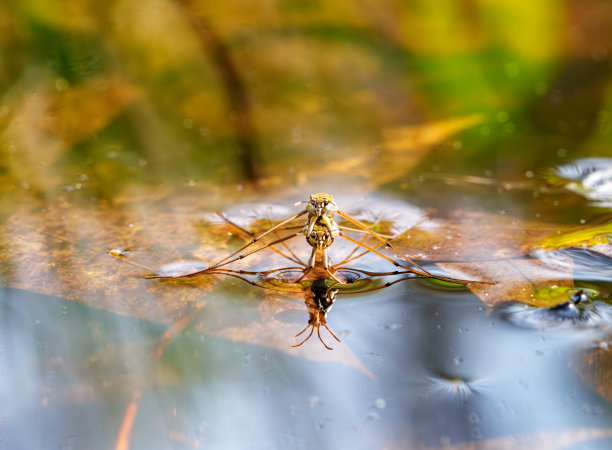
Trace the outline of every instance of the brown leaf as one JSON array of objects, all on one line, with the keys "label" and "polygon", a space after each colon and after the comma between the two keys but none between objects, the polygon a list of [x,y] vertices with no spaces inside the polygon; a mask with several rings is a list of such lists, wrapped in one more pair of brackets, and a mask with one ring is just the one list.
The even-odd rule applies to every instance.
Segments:
[{"label": "brown leaf", "polygon": [[[294,337],[308,321],[287,323],[276,318],[279,313],[299,309],[307,317],[303,303],[303,294],[287,298],[255,288],[250,291],[255,296],[266,296],[255,311],[243,308],[239,311],[208,304],[205,299],[221,281],[223,277],[205,276],[191,279],[166,282],[144,279],[145,275],[156,272],[156,267],[168,262],[194,259],[210,263],[227,254],[226,246],[232,229],[227,223],[211,227],[203,222],[195,204],[184,207],[179,203],[172,205],[169,212],[159,203],[141,200],[133,203],[125,200],[118,206],[110,207],[93,203],[89,207],[63,199],[41,210],[39,203],[30,199],[30,204],[9,214],[0,231],[2,275],[2,283],[7,286],[84,303],[108,311],[141,319],[166,323],[176,323],[193,314],[194,308],[200,310],[198,317],[207,316],[207,321],[188,321],[188,325],[207,335],[273,348],[291,355],[319,362],[337,362],[357,370],[372,378],[372,374],[359,360],[345,343],[339,343],[333,353],[312,343],[299,349],[290,348]],[[244,311],[253,313],[244,317]]]},{"label": "brown leaf", "polygon": [[60,138],[67,146],[71,146],[79,142],[104,128],[128,105],[140,96],[139,89],[128,82],[118,79],[108,79],[98,78],[69,88],[58,95],[50,104],[48,110],[48,118],[40,124],[42,129]]},{"label": "brown leaf", "polygon": [[[284,217],[284,209],[264,209],[239,225],[243,230],[226,221],[200,213],[206,208],[206,197],[193,190],[184,198],[169,194],[173,201],[164,201],[148,196],[124,197],[113,206],[92,202],[76,201],[78,197],[67,194],[64,198],[47,205],[32,198],[24,198],[19,209],[4,212],[6,218],[0,232],[1,243],[2,282],[7,286],[76,301],[117,313],[148,320],[171,323],[182,320],[196,309],[220,308],[205,300],[222,281],[222,276],[204,276],[183,280],[155,281],[142,278],[163,264],[193,260],[206,267],[252,239],[251,230],[264,230]],[[550,261],[532,257],[543,237],[560,228],[545,224],[524,222],[506,216],[458,211],[445,220],[424,217],[418,210],[410,210],[395,217],[376,214],[355,213],[363,220],[377,221],[376,229],[382,233],[401,233],[393,242],[405,254],[420,261],[435,263],[446,272],[435,272],[468,280],[494,281],[495,285],[470,283],[468,287],[488,305],[513,300],[550,307],[551,298],[546,293],[556,286],[572,286],[571,261]],[[259,298],[258,309],[220,310],[204,322],[195,325],[202,333],[265,346],[318,361],[336,361],[373,376],[345,344],[339,344],[333,353],[309,344],[298,350],[289,348],[294,336],[306,324],[281,320],[279,314],[296,309],[303,310],[303,295],[277,294],[244,285],[248,294]],[[233,269],[278,268],[297,265],[268,248],[231,265]],[[337,261],[349,253],[353,243],[339,239],[330,250]],[[291,242],[299,257],[307,260],[310,250],[300,234]],[[391,263],[371,254],[350,264],[360,264],[367,258],[377,271]],[[362,241],[398,261],[398,256],[371,237]],[[238,217],[246,217],[245,209],[237,208]],[[239,318],[238,311],[246,311],[246,317]],[[267,237],[276,239],[275,232]]]}]

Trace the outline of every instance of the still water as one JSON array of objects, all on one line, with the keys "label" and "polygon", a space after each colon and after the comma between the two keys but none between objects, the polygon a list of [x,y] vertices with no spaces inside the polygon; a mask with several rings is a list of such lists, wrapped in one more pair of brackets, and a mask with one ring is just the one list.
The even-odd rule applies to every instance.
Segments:
[{"label": "still water", "polygon": [[[609,336],[609,329],[558,325],[539,328],[519,327],[509,321],[503,308],[488,308],[470,293],[439,290],[417,279],[369,295],[341,297],[329,317],[329,323],[364,366],[365,372],[337,362],[319,363],[300,358],[302,351],[327,352],[315,339],[288,354],[256,345],[234,343],[197,332],[197,321],[206,322],[211,314],[231,314],[234,308],[253,310],[256,300],[217,297],[216,303],[198,310],[196,323],[176,338],[158,362],[152,356],[154,344],[166,327],[162,324],[123,317],[71,302],[7,289],[2,290],[1,362],[3,415],[0,427],[2,449],[59,448],[113,448],[131,389],[144,389],[132,435],[133,448],[369,448],[442,448],[471,441],[473,448],[580,448],[599,449],[610,448],[612,405],[596,393],[598,367],[588,365],[588,353],[599,352],[608,360],[606,351],[595,348]],[[304,320],[307,313],[296,311],[286,319]]]},{"label": "still water", "polygon": [[[61,449],[451,449],[606,449],[612,447],[611,217],[612,193],[612,8],[607,0],[523,2],[362,0],[358,2],[281,0],[212,2],[175,0],[91,2],[87,0],[0,2],[0,450]],[[257,233],[299,211],[298,203],[317,191],[335,195],[340,207],[394,240],[394,245],[437,274],[491,282],[454,290],[414,278],[363,294],[340,293],[326,321],[341,343],[321,329],[328,351],[316,335],[295,349],[308,318],[303,295],[264,289],[232,276],[217,275],[172,282],[144,278],[161,270],[204,267],[235,250]],[[246,259],[240,270],[276,269],[279,255],[263,251]],[[353,264],[374,272],[396,270],[391,262],[369,254]],[[290,245],[307,262],[310,249],[300,234]],[[336,264],[349,248],[337,238],[330,251]],[[234,220],[233,229],[218,212]]]}]

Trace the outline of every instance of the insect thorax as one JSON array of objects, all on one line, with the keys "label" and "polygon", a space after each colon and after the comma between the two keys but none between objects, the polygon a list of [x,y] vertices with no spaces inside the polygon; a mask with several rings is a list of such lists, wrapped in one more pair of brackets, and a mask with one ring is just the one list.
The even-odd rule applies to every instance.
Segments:
[{"label": "insect thorax", "polygon": [[334,240],[339,234],[339,229],[333,218],[326,220],[320,216],[319,218],[315,220],[313,225],[311,226],[307,224],[303,231],[306,237],[307,242],[313,247],[320,248],[326,248],[330,247]]}]

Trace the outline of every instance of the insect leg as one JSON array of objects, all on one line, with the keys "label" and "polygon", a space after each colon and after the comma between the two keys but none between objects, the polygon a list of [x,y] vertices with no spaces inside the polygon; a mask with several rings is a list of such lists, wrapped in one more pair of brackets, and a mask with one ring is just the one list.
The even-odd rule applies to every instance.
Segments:
[{"label": "insect leg", "polygon": [[[410,271],[416,274],[422,275],[430,277],[434,277],[426,271],[421,268],[422,272],[421,272],[405,267],[371,247],[352,238],[341,233],[340,232],[339,236],[356,244],[374,253],[398,267],[401,267]],[[419,268],[421,267],[415,264]]]},{"label": "insect leg", "polygon": [[339,342],[341,342],[341,341],[332,331],[326,324],[324,325],[325,327],[332,336]]},{"label": "insect leg", "polygon": [[[285,242],[282,243],[283,247],[289,252],[289,254],[294,258],[292,259],[284,255],[286,258],[304,266],[306,266],[306,264],[301,261],[301,260],[292,250]],[[268,214],[268,220],[270,223],[271,226],[272,224],[271,219],[270,219]],[[280,237],[276,231],[275,232],[276,237]],[[297,227],[300,228],[302,227]]]},{"label": "insect leg", "polygon": [[[371,230],[367,231],[359,229],[356,229],[339,225],[338,226],[339,229],[352,232],[365,234],[370,235],[375,232]],[[383,235],[377,233],[379,237],[380,236],[386,239],[391,239],[395,237],[393,236]]]},{"label": "insect leg", "polygon": [[325,348],[329,350],[333,350],[333,348],[328,346],[323,340],[320,333],[320,327],[317,327],[317,329],[318,337],[320,341],[324,346]]},{"label": "insect leg", "polygon": [[[311,337],[314,331],[314,327],[313,325],[310,334],[302,341],[298,344],[294,345],[291,346],[293,347],[299,347]],[[297,337],[304,333],[310,326],[311,328],[311,324],[308,324],[304,330],[297,334],[295,337]]]},{"label": "insect leg", "polygon": [[328,275],[337,282],[339,283],[343,283],[340,279],[335,276],[330,270],[331,264],[331,259],[328,254],[328,249],[324,247],[323,252],[323,262],[324,268]]},{"label": "insect leg", "polygon": [[353,218],[339,210],[337,210],[339,215],[360,228],[369,233],[385,245],[391,249],[397,254],[419,269],[420,269],[422,273],[430,275],[427,271],[420,266],[410,258],[405,255],[398,250],[389,242],[376,233],[371,230],[358,220]]},{"label": "insect leg", "polygon": [[[361,290],[342,292],[341,288],[338,293],[347,294],[352,294],[369,292],[385,288],[402,281],[410,279],[414,279],[416,277],[412,276],[408,276],[410,277],[404,277],[375,287]],[[429,278],[431,277],[420,275],[419,274],[416,278]]]},{"label": "insect leg", "polygon": [[[291,250],[284,242],[282,244],[290,253],[293,257],[287,255],[278,249],[274,248],[271,248],[274,252],[293,262],[303,265],[305,265]],[[219,213],[220,217],[227,223],[233,226],[245,234],[252,238],[256,238],[255,234],[241,227],[227,218],[223,213]],[[279,238],[278,234],[276,234]]]},{"label": "insect leg", "polygon": [[[281,227],[286,224],[307,213],[306,209],[292,217],[276,225],[257,237],[254,238],[249,242],[241,248],[209,267],[209,269],[215,268],[225,264],[229,260],[234,261],[244,256],[234,259],[230,259],[232,258],[261,239],[265,236]],[[276,243],[283,242],[278,240],[273,242]]]},{"label": "insect leg", "polygon": [[255,249],[232,259],[225,259],[224,262],[220,262],[203,270],[188,274],[176,276],[151,276],[145,278],[152,279],[169,279],[188,278],[206,274],[219,268],[246,257],[250,255],[259,251],[290,239],[295,237],[301,234],[301,231],[288,236],[278,239]]}]

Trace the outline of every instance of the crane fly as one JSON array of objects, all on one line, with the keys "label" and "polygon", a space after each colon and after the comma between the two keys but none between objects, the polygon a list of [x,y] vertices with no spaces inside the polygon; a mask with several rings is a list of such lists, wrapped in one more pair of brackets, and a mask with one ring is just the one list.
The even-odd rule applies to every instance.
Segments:
[{"label": "crane fly", "polygon": [[[432,278],[457,284],[480,283],[488,283],[484,282],[460,279],[433,274],[393,246],[386,236],[382,236],[358,220],[338,208],[332,195],[320,193],[310,195],[310,201],[300,202],[307,204],[303,210],[273,226],[260,234],[251,233],[220,214],[222,219],[248,236],[250,240],[240,248],[217,262],[201,270],[185,274],[168,276],[158,275],[146,277],[153,279],[175,279],[233,272],[224,270],[228,265],[268,248],[300,265],[296,270],[302,274],[294,282],[299,282],[304,279],[331,278],[337,283],[344,283],[335,273],[342,264],[354,260],[367,253],[373,254],[395,266],[397,270],[390,272],[372,272],[378,276],[389,275],[412,274],[420,278]],[[333,267],[328,251],[337,238],[343,239],[362,249],[362,253],[352,258],[347,258],[339,265]],[[312,248],[307,264],[302,262],[286,244],[300,235],[304,236],[306,241]],[[367,245],[363,240],[357,240],[346,233],[357,233],[374,239],[379,242],[378,246]],[[293,231],[288,235],[269,241],[262,241],[268,236],[283,230]],[[401,263],[382,253],[383,249],[388,249],[400,257]],[[335,222],[335,213],[354,227],[342,226]],[[295,226],[291,223],[306,215],[304,225]],[[288,255],[279,250],[278,246],[282,246],[290,253]],[[234,271],[238,273],[248,273],[245,271]]]},{"label": "crane fly", "polygon": [[[318,338],[326,349],[333,350],[321,337],[321,327],[325,328],[336,341],[341,341],[327,325],[327,316],[339,294],[355,294],[375,291],[412,278],[431,278],[457,284],[479,283],[490,284],[486,282],[459,279],[433,274],[394,247],[389,241],[389,237],[375,232],[359,220],[340,210],[331,195],[320,193],[311,195],[303,210],[260,233],[250,232],[220,213],[222,221],[233,227],[244,236],[246,243],[229,255],[203,269],[180,275],[157,275],[146,277],[157,279],[176,279],[196,277],[206,275],[219,275],[237,278],[253,286],[276,291],[296,293],[302,292],[309,317],[306,327],[294,337],[299,337],[310,329],[308,335],[293,347],[299,347],[312,337],[316,328]],[[231,264],[266,249],[273,251],[297,266],[278,267],[267,270],[250,270],[229,268]],[[394,271],[367,270],[348,265],[367,254],[372,255],[396,266]],[[343,239],[354,248],[339,264],[332,264],[328,251],[337,238]],[[311,249],[308,262],[303,262],[286,243],[302,234]],[[381,252],[388,248],[402,259],[400,263]],[[335,220],[335,213],[355,227],[340,226]],[[372,238],[379,242],[378,246],[367,245],[364,238]],[[375,280],[382,277],[394,277],[391,281],[376,283]],[[363,238],[359,241],[346,233],[360,233]],[[293,224],[296,220],[305,216],[302,226]],[[290,231],[288,235],[280,237],[278,231]],[[272,240],[263,240],[272,234]]]}]

